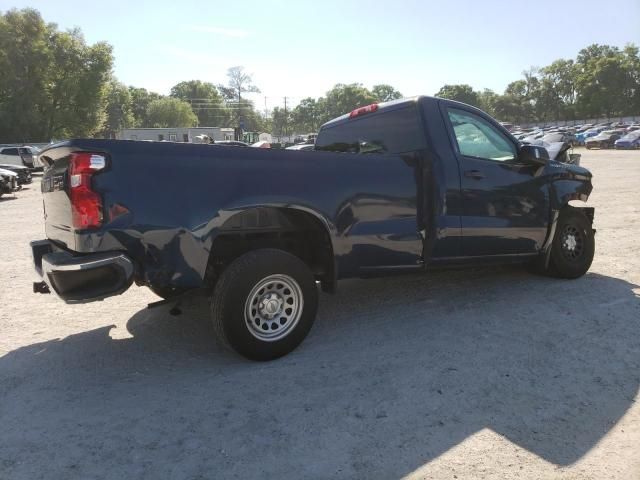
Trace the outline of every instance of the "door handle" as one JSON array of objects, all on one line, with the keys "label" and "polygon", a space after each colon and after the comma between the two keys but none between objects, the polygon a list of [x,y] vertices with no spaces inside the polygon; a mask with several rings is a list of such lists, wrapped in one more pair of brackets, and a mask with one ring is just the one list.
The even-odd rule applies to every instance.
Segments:
[{"label": "door handle", "polygon": [[482,179],[484,178],[484,174],[478,170],[468,170],[464,172],[464,176],[467,177],[477,179]]}]

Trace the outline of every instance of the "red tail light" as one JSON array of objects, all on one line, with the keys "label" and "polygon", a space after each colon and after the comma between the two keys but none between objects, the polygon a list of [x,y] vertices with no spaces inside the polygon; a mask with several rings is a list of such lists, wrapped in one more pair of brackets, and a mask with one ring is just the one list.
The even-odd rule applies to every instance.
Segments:
[{"label": "red tail light", "polygon": [[378,105],[379,104],[375,103],[370,105],[358,108],[350,112],[349,117],[350,118],[359,117],[357,116],[363,115],[368,113],[372,113],[378,110]]},{"label": "red tail light", "polygon": [[70,185],[70,196],[72,208],[72,219],[73,227],[78,230],[98,228],[102,225],[103,218],[102,207],[102,201],[100,195],[92,190],[92,175],[106,167],[106,158],[100,154],[85,152],[78,152],[71,155],[69,171]]}]

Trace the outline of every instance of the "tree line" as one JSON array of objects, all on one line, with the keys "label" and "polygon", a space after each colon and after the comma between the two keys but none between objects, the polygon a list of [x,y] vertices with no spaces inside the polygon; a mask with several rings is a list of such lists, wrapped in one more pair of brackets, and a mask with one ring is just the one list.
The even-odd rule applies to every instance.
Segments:
[{"label": "tree line", "polygon": [[[0,142],[38,142],[71,137],[112,137],[123,128],[138,127],[243,126],[246,131],[267,131],[277,135],[315,132],[324,122],[364,105],[402,98],[402,94],[392,86],[383,84],[367,88],[361,84],[337,84],[323,96],[303,98],[294,108],[277,107],[268,113],[258,111],[245,94],[259,92],[250,75],[240,66],[229,68],[225,84],[195,80],[183,81],[172,87],[168,96],[122,84],[113,74],[113,48],[105,41],[88,46],[79,28],[61,32],[55,24],[45,22],[36,9],[14,9],[0,16]],[[640,60],[638,48],[631,44],[621,48],[594,44],[580,51],[575,59],[560,59],[543,68],[532,68],[524,72],[522,78],[510,83],[502,94],[486,89],[478,91],[465,84],[443,86],[435,95],[478,106],[500,120],[517,123],[633,115],[640,115]]]},{"label": "tree line", "polygon": [[593,44],[581,50],[575,59],[558,59],[546,67],[530,69],[522,73],[523,77],[508,84],[502,95],[488,89],[477,91],[467,84],[443,86],[436,95],[464,102],[479,107],[499,119],[516,123],[537,122],[640,115],[640,60],[638,47],[632,44],[626,45],[622,50],[614,46]]}]

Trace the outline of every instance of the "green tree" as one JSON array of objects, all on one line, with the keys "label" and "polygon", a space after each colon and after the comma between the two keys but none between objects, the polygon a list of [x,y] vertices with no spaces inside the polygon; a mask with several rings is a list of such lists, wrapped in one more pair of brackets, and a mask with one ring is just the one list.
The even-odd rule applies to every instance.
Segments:
[{"label": "green tree", "polygon": [[497,97],[494,102],[494,110],[493,115],[498,119],[502,121],[507,121],[515,123],[519,123],[526,120],[525,113],[524,115],[521,99],[510,94],[505,94]]},{"label": "green tree", "polygon": [[198,80],[182,81],[173,87],[172,86],[170,96],[189,102],[193,110],[198,117],[198,122],[200,126],[228,126],[230,119],[230,113],[224,102],[223,98],[214,84]]},{"label": "green tree", "polygon": [[123,84],[114,79],[109,84],[106,96],[106,118],[102,134],[106,138],[115,138],[117,132],[125,128],[130,128],[135,124],[135,120],[132,109],[132,102],[129,89]]},{"label": "green tree", "polygon": [[464,103],[474,106],[479,107],[481,103],[479,94],[468,84],[456,84],[452,85],[446,84],[434,95],[437,97],[458,101]]},{"label": "green tree", "polygon": [[495,116],[495,106],[496,102],[499,97],[500,96],[490,89],[484,89],[483,91],[478,93],[479,101],[479,108],[493,116]]},{"label": "green tree", "polygon": [[255,109],[253,102],[246,100],[242,100],[241,105],[242,118],[244,122],[244,131],[248,131],[259,132],[265,131],[265,120],[263,116]]},{"label": "green tree", "polygon": [[292,110],[291,114],[292,128],[295,132],[302,133],[310,133],[318,131],[319,125],[320,113],[318,101],[315,99],[309,97],[301,100],[299,104]]},{"label": "green tree", "polygon": [[10,10],[0,17],[0,116],[0,141],[45,141],[55,138],[92,136],[100,131],[104,121],[105,95],[113,61],[111,46],[105,43],[87,45],[80,31],[76,29],[66,32],[59,32],[55,24],[46,24],[35,9]]},{"label": "green tree", "polygon": [[594,44],[579,52],[576,62],[577,77],[576,82],[578,111],[585,116],[610,116],[627,112],[629,103],[633,101],[634,90],[639,86],[634,80],[634,73],[631,66],[633,63],[616,47]]},{"label": "green tree", "polygon": [[51,64],[50,44],[49,37],[51,26],[47,26],[37,11],[32,9],[12,10],[0,17],[0,91],[0,142],[9,142],[41,140],[45,139],[45,126],[42,120],[42,114],[47,102],[45,68]]},{"label": "green tree", "polygon": [[331,119],[342,115],[362,106],[368,105],[377,101],[377,99],[369,90],[357,82],[352,84],[337,84],[330,90],[326,94],[323,100],[318,103],[323,107],[321,112],[320,123],[323,123]]},{"label": "green tree", "polygon": [[233,106],[235,124],[239,126],[242,121],[245,121],[245,130],[250,131],[245,117],[250,118],[253,123],[256,119],[256,113],[253,109],[253,104],[249,102],[243,101],[242,96],[245,93],[260,93],[259,88],[253,84],[252,76],[246,72],[242,66],[236,66],[228,69],[227,74],[228,81],[227,86],[219,85],[219,89],[229,105]]},{"label": "green tree", "polygon": [[49,79],[47,91],[50,103],[45,107],[45,116],[47,123],[46,138],[73,137],[91,137],[101,130],[105,118],[106,96],[113,60],[111,47],[105,43],[98,43],[92,46],[87,46],[79,29],[66,32],[54,32],[51,36],[51,47],[52,59],[51,70],[47,70]]},{"label": "green tree", "polygon": [[271,131],[273,134],[281,136],[289,134],[292,122],[291,115],[291,111],[286,111],[282,108],[276,107],[272,110],[271,117]]},{"label": "green tree", "polygon": [[148,121],[151,127],[156,128],[165,127],[163,128],[174,127],[191,127],[196,126],[198,122],[198,118],[193,111],[188,103],[179,99],[170,97],[166,97],[151,101],[149,105],[147,113]]},{"label": "green tree", "polygon": [[525,79],[517,80],[507,85],[503,97],[497,101],[497,109],[502,111],[503,116],[499,116],[500,119],[510,121],[516,123],[521,123],[529,121],[534,117],[534,106],[537,101],[533,98],[538,95],[538,86],[537,77],[534,82],[534,77],[526,78]]},{"label": "green tree", "polygon": [[154,92],[149,92],[144,88],[140,88],[129,86],[129,92],[131,100],[131,108],[134,119],[134,126],[139,127],[151,127],[151,124],[148,118],[148,113],[149,105],[155,100],[163,98],[163,96]]},{"label": "green tree", "polygon": [[372,95],[380,102],[385,102],[402,98],[403,96],[400,92],[394,89],[391,85],[383,84],[374,85],[371,91]]},{"label": "green tree", "polygon": [[625,98],[626,108],[622,111],[626,115],[636,115],[640,114],[640,57],[638,47],[632,44],[627,44],[623,50],[623,65],[628,74],[627,85],[623,94]]}]

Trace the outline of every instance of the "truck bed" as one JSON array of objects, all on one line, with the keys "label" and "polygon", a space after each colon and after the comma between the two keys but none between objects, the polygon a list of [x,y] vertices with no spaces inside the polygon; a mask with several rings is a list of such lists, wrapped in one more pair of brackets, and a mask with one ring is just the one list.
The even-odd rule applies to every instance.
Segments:
[{"label": "truck bed", "polygon": [[[151,258],[154,265],[169,271],[174,284],[186,287],[196,287],[202,283],[211,246],[221,226],[238,210],[256,205],[295,209],[312,213],[330,231],[339,275],[345,277],[357,275],[368,265],[416,264],[421,254],[421,242],[417,235],[415,165],[408,159],[395,154],[359,155],[329,152],[305,152],[176,143],[114,140],[72,140],[49,147],[40,156],[49,166],[43,178],[46,236],[62,248],[78,253],[126,251],[138,258]],[[70,153],[80,151],[105,154],[108,166],[93,178],[93,188],[102,195],[104,223],[100,229],[76,231],[71,227],[71,208],[68,190],[68,166]],[[380,246],[379,237],[387,235],[396,238],[393,249]]]}]

